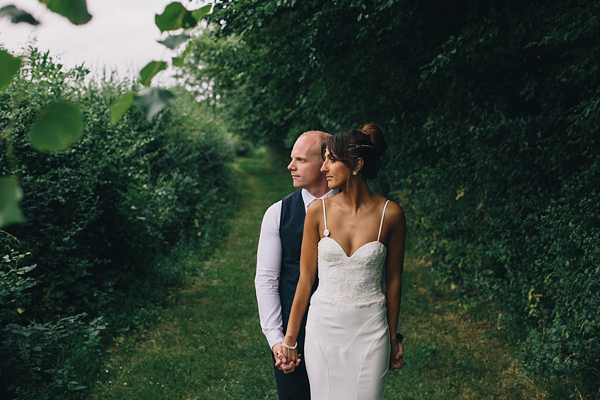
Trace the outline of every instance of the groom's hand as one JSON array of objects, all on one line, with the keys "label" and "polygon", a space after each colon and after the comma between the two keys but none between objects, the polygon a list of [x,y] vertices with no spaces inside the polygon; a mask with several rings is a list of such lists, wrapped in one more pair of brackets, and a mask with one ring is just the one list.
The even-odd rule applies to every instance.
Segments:
[{"label": "groom's hand", "polygon": [[287,361],[284,356],[282,347],[281,342],[277,342],[272,348],[272,351],[274,356],[275,362],[275,366],[281,369],[280,366],[281,365]]},{"label": "groom's hand", "polygon": [[300,364],[300,355],[298,355],[298,358],[294,361],[288,361],[280,365],[279,368],[281,370],[286,374],[290,374],[288,373],[294,372],[295,368]]},{"label": "groom's hand", "polygon": [[283,349],[280,341],[274,345],[272,349],[275,360],[275,366],[282,371],[287,374],[292,372],[296,369],[294,368],[299,365],[300,360],[292,361],[288,361],[286,357],[283,352]]},{"label": "groom's hand", "polygon": [[293,363],[288,363],[287,359],[283,353],[283,348],[280,341],[274,345],[272,349],[275,360],[275,367],[281,370],[285,373],[293,372],[294,368]]}]

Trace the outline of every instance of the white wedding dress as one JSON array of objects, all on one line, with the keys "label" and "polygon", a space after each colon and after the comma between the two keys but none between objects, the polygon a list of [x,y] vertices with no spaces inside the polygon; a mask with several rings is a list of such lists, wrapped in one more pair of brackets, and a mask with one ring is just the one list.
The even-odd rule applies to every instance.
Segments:
[{"label": "white wedding dress", "polygon": [[311,298],[306,327],[305,360],[311,388],[311,400],[368,400],[383,399],[385,379],[388,368],[390,352],[389,332],[384,295],[381,288],[381,282],[387,251],[386,247],[379,241],[388,199],[383,209],[377,241],[367,243],[348,256],[338,242],[328,236],[325,204],[323,200],[324,223],[325,227],[324,236],[318,243],[318,274],[319,286]]}]

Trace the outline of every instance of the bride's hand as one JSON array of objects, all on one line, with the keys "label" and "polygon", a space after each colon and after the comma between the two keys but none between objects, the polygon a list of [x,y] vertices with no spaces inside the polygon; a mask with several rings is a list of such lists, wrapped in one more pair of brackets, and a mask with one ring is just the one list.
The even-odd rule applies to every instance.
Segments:
[{"label": "bride's hand", "polygon": [[294,362],[299,361],[299,356],[297,350],[297,342],[294,342],[294,344],[289,344],[288,342],[287,344],[285,340],[282,343],[282,348],[283,354],[288,363],[290,362]]},{"label": "bride's hand", "polygon": [[404,352],[404,348],[402,343],[392,343],[391,353],[390,357],[389,368],[391,370],[399,369],[403,367],[406,363],[403,359]]}]

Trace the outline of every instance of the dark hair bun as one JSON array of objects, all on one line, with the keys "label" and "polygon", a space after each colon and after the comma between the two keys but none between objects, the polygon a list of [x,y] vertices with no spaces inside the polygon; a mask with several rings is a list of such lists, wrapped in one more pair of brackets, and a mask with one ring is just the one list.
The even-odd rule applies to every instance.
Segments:
[{"label": "dark hair bun", "polygon": [[375,150],[379,156],[383,155],[387,147],[383,134],[382,130],[376,125],[370,123],[364,125],[361,130],[362,133],[368,137]]},{"label": "dark hair bun", "polygon": [[332,153],[351,170],[355,170],[358,158],[362,158],[364,162],[363,166],[360,171],[361,175],[366,179],[374,178],[377,174],[381,166],[381,162],[380,158],[385,151],[386,145],[384,137],[380,128],[373,124],[367,124],[360,130],[352,130],[338,133],[327,139],[322,148],[322,156],[328,150]]}]

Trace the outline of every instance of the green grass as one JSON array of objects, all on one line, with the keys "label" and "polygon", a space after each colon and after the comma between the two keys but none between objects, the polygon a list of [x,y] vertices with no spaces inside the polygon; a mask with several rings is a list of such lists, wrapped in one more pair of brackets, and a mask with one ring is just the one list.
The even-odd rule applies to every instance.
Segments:
[{"label": "green grass", "polygon": [[92,398],[107,399],[248,399],[273,398],[275,392],[268,346],[259,326],[253,282],[257,241],[263,213],[269,205],[293,190],[288,173],[283,169],[269,168],[262,159],[245,158],[238,161],[234,166],[240,175],[240,194],[239,209],[227,238],[209,261],[202,263],[198,276],[190,287],[180,293],[166,311],[159,324],[131,351],[115,351],[107,366],[104,379],[96,388]]},{"label": "green grass", "polygon": [[[201,263],[198,275],[188,287],[174,296],[157,325],[143,335],[143,339],[132,346],[116,346],[92,395],[91,399],[276,399],[276,394],[269,348],[260,330],[253,284],[257,241],[262,215],[268,206],[293,190],[288,173],[281,167],[272,167],[262,158],[242,158],[234,166],[240,175],[240,206],[227,237],[209,261]],[[508,348],[492,334],[495,327],[489,323],[470,319],[460,298],[455,293],[437,286],[429,266],[412,255],[407,257],[402,310],[400,315],[401,331],[405,334],[406,368],[388,374],[386,399],[534,399],[551,398],[546,392],[527,378]]]},{"label": "green grass", "polygon": [[406,258],[404,277],[402,306],[400,318],[401,330],[405,336],[405,359],[408,363],[402,370],[389,373],[385,398],[394,399],[542,399],[553,398],[541,386],[526,376],[518,361],[513,357],[514,349],[500,338],[491,316],[474,317],[468,311],[469,303],[455,292],[437,282],[431,271],[431,266],[409,253]]}]

